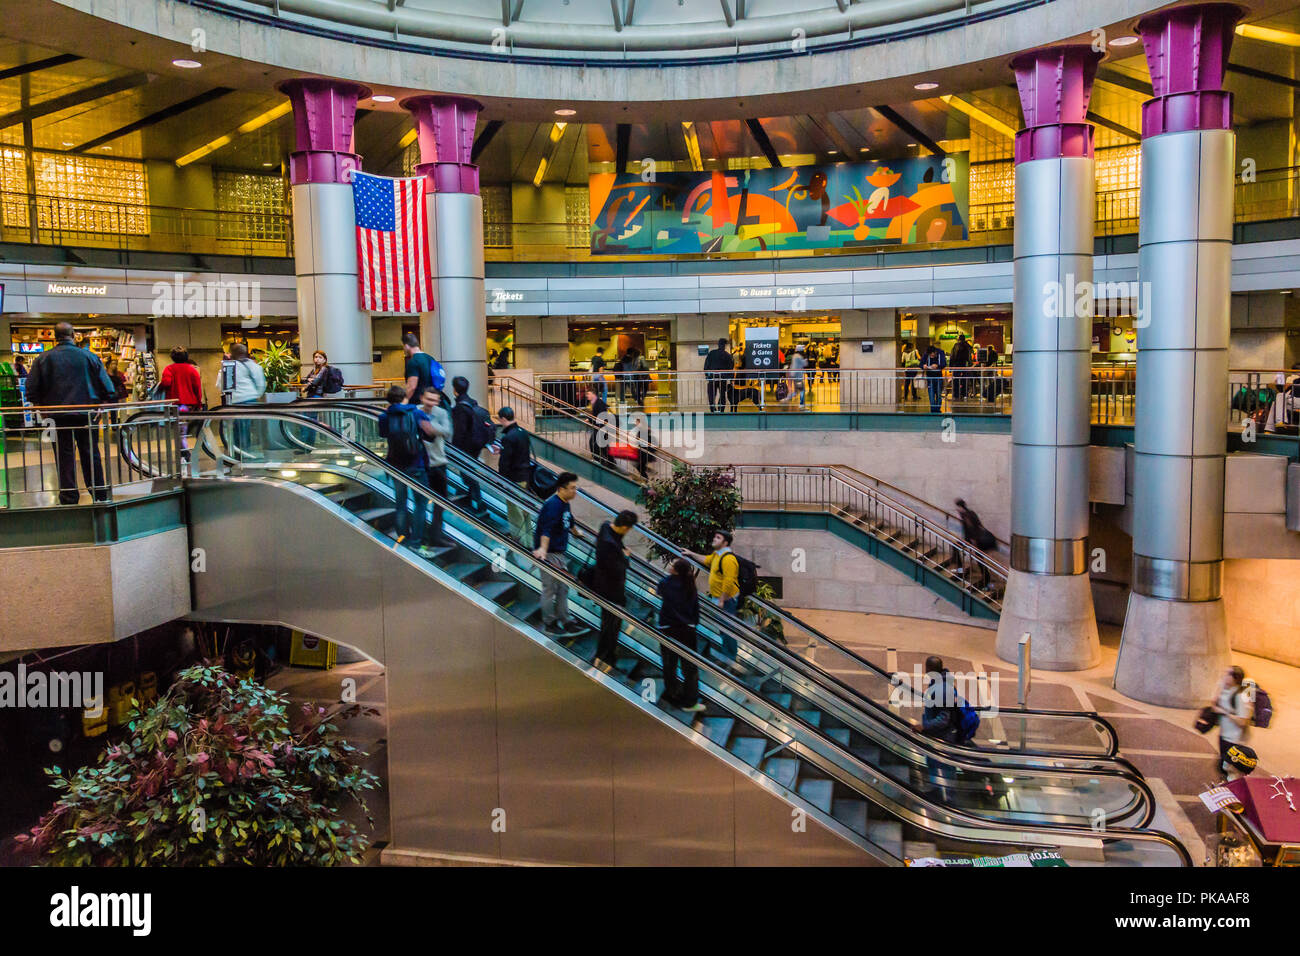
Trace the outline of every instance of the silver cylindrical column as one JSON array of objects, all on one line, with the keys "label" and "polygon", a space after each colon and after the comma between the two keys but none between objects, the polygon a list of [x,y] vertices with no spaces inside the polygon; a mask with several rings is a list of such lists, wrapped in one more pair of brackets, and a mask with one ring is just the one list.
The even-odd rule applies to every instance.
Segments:
[{"label": "silver cylindrical column", "polygon": [[342,371],[346,385],[367,385],[373,382],[372,328],[369,314],[359,308],[354,201],[351,185],[305,181],[292,186],[300,352],[304,364],[310,364],[312,352],[319,349],[327,354],[330,363]]},{"label": "silver cylindrical column", "polygon": [[436,230],[435,305],[439,332],[438,355],[449,379],[459,375],[469,379],[471,396],[485,396],[487,384],[487,350],[482,203],[478,193],[440,192],[434,195],[431,228]]}]

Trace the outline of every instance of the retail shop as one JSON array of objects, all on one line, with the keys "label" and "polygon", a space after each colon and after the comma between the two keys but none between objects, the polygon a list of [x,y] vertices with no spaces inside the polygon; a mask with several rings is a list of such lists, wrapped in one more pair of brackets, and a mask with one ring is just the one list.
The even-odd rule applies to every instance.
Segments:
[{"label": "retail shop", "polygon": [[1010,364],[1013,349],[1012,334],[1012,319],[1010,311],[991,310],[986,312],[919,313],[905,312],[899,314],[899,353],[913,343],[922,353],[932,344],[937,344],[945,353],[949,353],[962,335],[977,349],[991,346],[997,350],[1000,364]]},{"label": "retail shop", "polygon": [[73,324],[77,344],[94,352],[107,367],[115,364],[123,375],[133,397],[143,397],[157,381],[154,335],[152,325],[134,320],[128,316],[107,316],[89,314],[77,316],[52,316],[38,321],[29,319],[15,321],[10,327],[10,351],[29,367],[38,354],[55,347],[54,324],[64,320]]},{"label": "retail shop", "polygon": [[583,320],[569,320],[569,369],[573,372],[587,372],[597,349],[601,348],[607,364],[612,366],[631,348],[637,349],[651,371],[666,371],[674,368],[670,323],[666,321],[636,321],[627,319],[613,322],[599,322]]}]

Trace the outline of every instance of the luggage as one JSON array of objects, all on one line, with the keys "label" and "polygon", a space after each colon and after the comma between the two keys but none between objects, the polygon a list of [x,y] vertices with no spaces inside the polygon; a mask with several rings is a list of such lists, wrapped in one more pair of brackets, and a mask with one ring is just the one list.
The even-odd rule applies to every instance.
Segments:
[{"label": "luggage", "polygon": [[640,452],[636,446],[624,443],[611,443],[606,450],[612,458],[633,461],[638,460]]}]

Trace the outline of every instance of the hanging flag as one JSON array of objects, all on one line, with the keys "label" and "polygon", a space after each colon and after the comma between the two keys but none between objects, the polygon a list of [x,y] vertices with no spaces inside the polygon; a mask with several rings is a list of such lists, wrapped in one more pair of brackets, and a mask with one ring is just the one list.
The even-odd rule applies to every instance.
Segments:
[{"label": "hanging flag", "polygon": [[352,175],[356,223],[360,309],[381,312],[414,313],[433,311],[431,255],[425,214],[426,178],[397,179],[372,175],[353,170]]}]

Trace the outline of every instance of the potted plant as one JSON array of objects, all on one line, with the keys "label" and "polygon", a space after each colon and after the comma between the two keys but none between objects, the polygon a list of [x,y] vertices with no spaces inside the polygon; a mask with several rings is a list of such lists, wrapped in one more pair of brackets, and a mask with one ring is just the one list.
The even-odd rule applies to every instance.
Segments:
[{"label": "potted plant", "polygon": [[[728,468],[691,467],[678,462],[668,478],[650,480],[642,487],[639,500],[646,507],[649,527],[660,536],[681,547],[700,553],[710,551],[712,535],[717,529],[733,529],[741,507],[741,497],[733,472]],[[668,560],[677,555],[664,555]]]},{"label": "potted plant", "polygon": [[269,342],[257,360],[266,378],[266,400],[270,403],[285,403],[293,401],[298,397],[298,393],[290,388],[290,384],[300,373],[301,369],[298,358],[287,343]]},{"label": "potted plant", "polygon": [[341,734],[337,720],[363,712],[357,704],[335,712],[308,704],[293,709],[287,696],[235,676],[212,662],[183,669],[167,693],[128,722],[128,739],[108,746],[95,763],[65,777],[57,766],[46,770],[61,797],[30,832],[14,839],[44,865],[235,865],[268,866],[358,863],[369,842],[342,813],[345,804],[356,802],[370,819],[361,791],[376,788],[378,779],[358,765],[360,754]]}]

